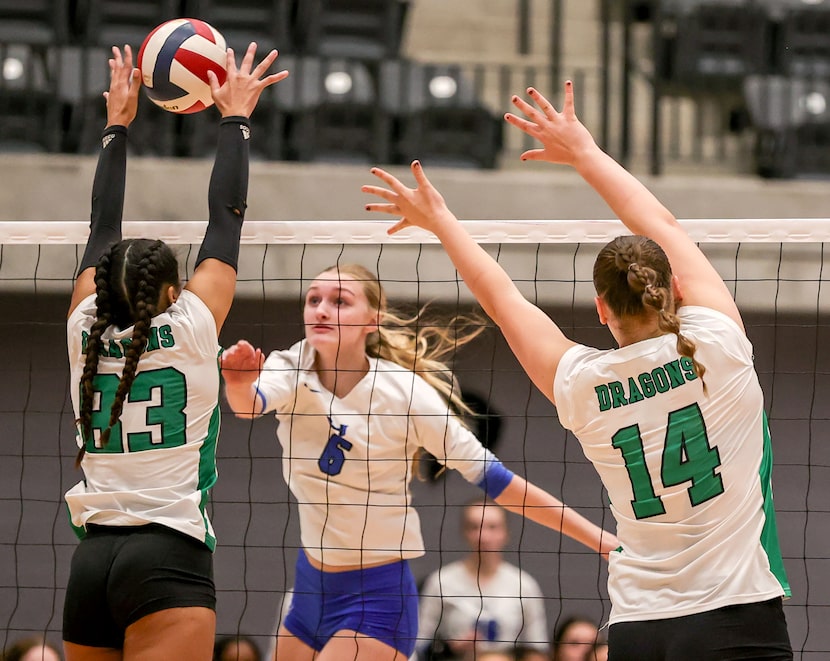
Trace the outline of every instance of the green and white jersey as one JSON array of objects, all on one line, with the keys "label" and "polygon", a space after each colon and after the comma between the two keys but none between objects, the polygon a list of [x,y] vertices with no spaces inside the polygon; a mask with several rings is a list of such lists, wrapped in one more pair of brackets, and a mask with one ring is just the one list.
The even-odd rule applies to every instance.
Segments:
[{"label": "green and white jersey", "polygon": [[[151,523],[161,524],[202,541],[213,551],[215,544],[214,532],[205,510],[209,492],[217,477],[215,457],[220,421],[218,401],[220,384],[218,357],[220,350],[214,318],[202,299],[185,289],[175,303],[153,319],[149,343],[139,362],[136,378],[125,400],[120,420],[112,429],[108,443],[103,447],[99,437],[108,424],[111,406],[124,365],[124,354],[134,328],[118,330],[111,326],[104,332],[98,372],[94,380],[93,439],[87,439],[82,466],[85,479],[65,493],[72,524],[81,537],[87,523],[115,526],[130,526]],[[67,323],[68,350],[73,388],[71,395],[76,419],[79,411],[80,381],[84,366],[86,338],[95,319],[95,295],[86,298],[71,314]],[[76,433],[79,446],[82,442],[80,432]]]},{"label": "green and white jersey", "polygon": [[418,514],[411,505],[410,484],[416,450],[424,448],[450,469],[458,470],[467,481],[478,485],[496,459],[451,412],[448,404],[434,388],[410,369],[382,359],[369,358],[369,371],[344,398],[336,397],[322,385],[314,368],[315,350],[304,340],[286,350],[272,352],[266,360],[257,385],[263,412],[274,411],[278,421],[277,436],[282,447],[284,479],[298,503],[302,545],[306,553],[318,561],[332,565],[370,564],[419,557],[425,552]]},{"label": "green and white jersey", "polygon": [[606,352],[577,344],[561,360],[553,386],[561,424],[574,433],[608,491],[622,549],[611,554],[609,569],[609,595],[612,603],[611,622],[664,619],[698,613],[729,605],[757,602],[790,594],[778,544],[771,489],[771,446],[760,385],[753,365],[752,346],[740,328],[727,316],[705,307],[685,306],[678,311],[682,333],[697,344],[695,358],[707,369],[702,382],[694,373],[690,359],[679,357],[673,333]]}]

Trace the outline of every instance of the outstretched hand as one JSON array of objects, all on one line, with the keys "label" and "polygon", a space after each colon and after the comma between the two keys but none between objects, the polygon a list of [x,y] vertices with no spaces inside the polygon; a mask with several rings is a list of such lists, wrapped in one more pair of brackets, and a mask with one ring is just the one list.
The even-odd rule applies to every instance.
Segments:
[{"label": "outstretched hand", "polygon": [[542,147],[525,151],[521,156],[521,160],[534,160],[571,165],[575,165],[582,154],[596,148],[596,143],[589,132],[576,116],[574,104],[573,82],[567,81],[565,85],[565,96],[562,112],[556,111],[551,102],[534,88],[528,88],[527,93],[536,105],[532,105],[517,96],[512,97],[513,104],[525,115],[526,119],[511,113],[505,113],[505,121],[542,143]]},{"label": "outstretched hand", "polygon": [[141,85],[140,71],[133,66],[132,52],[130,45],[125,45],[123,56],[121,50],[117,46],[112,46],[113,57],[108,60],[110,71],[110,83],[109,90],[102,93],[106,100],[107,118],[107,126],[119,125],[127,127],[134,119],[137,113],[138,97]]},{"label": "outstretched hand", "polygon": [[259,376],[265,360],[261,349],[255,348],[248,342],[244,340],[240,340],[235,344],[222,352],[221,361],[222,376],[227,386],[243,386],[253,384]]},{"label": "outstretched hand", "polygon": [[419,161],[415,160],[410,166],[416,182],[416,188],[409,188],[393,175],[380,168],[372,168],[371,172],[389,187],[367,185],[361,186],[361,191],[384,199],[387,203],[370,203],[364,207],[368,211],[385,213],[401,217],[399,221],[387,231],[390,235],[410,226],[416,226],[435,233],[445,223],[456,220],[455,216],[449,210],[442,196],[433,186],[426,176]]},{"label": "outstretched hand", "polygon": [[222,117],[237,116],[249,117],[255,108],[264,89],[288,77],[290,73],[286,70],[263,77],[278,56],[277,50],[270,51],[257,66],[253,66],[256,53],[256,42],[251,42],[242,60],[241,65],[237,67],[233,50],[227,48],[227,78],[221,86],[214,72],[208,70],[208,77],[213,100]]}]

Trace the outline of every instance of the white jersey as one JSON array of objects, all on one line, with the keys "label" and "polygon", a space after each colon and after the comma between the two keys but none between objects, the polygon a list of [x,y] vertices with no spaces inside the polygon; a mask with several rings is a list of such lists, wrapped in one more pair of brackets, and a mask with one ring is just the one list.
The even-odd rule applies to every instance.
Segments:
[{"label": "white jersey", "polygon": [[418,649],[424,648],[434,640],[448,641],[469,639],[471,632],[477,631],[477,651],[511,651],[517,644],[547,654],[549,647],[544,601],[540,587],[532,576],[510,563],[502,562],[494,575],[486,580],[470,573],[463,560],[446,565],[429,575],[421,590],[419,605],[419,618]]},{"label": "white jersey", "polygon": [[678,312],[682,333],[697,344],[695,357],[705,368],[706,393],[693,371],[691,361],[678,355],[675,335],[670,334],[606,352],[577,344],[564,354],[555,376],[554,391],[560,422],[576,436],[609,493],[622,550],[611,554],[609,569],[609,595],[612,603],[611,622],[651,620],[689,615],[730,605],[763,601],[789,593],[777,538],[771,491],[771,446],[763,405],[763,395],[754,369],[751,344],[736,323],[721,313],[705,307],[682,306]]},{"label": "white jersey", "polygon": [[256,386],[263,403],[262,412],[274,411],[278,421],[277,436],[282,447],[284,479],[298,502],[302,545],[308,555],[320,562],[332,565],[369,564],[422,556],[424,548],[418,515],[411,505],[410,483],[416,449],[424,448],[449,468],[458,470],[467,481],[477,484],[483,479],[486,464],[496,459],[454,415],[439,393],[411,370],[385,360],[369,358],[369,372],[343,399],[335,396],[323,387],[314,368],[315,350],[303,340],[287,350],[270,353]]},{"label": "white jersey", "polygon": [[[215,457],[220,423],[218,400],[220,383],[218,359],[219,349],[215,318],[201,299],[186,289],[174,304],[153,319],[149,343],[139,362],[135,380],[124,403],[120,422],[113,427],[107,446],[101,448],[100,433],[108,424],[110,408],[124,365],[124,350],[133,332],[133,326],[120,330],[110,326],[104,333],[97,374],[94,381],[93,428],[95,447],[88,444],[82,463],[85,479],[68,491],[66,497],[72,524],[81,536],[87,523],[116,526],[128,526],[159,523],[198,539],[214,550],[214,533],[206,512],[209,491],[217,477]],[[86,337],[95,319],[95,295],[83,300],[67,321],[68,350],[73,388],[71,396],[77,419],[80,399],[79,385],[84,366]]]}]

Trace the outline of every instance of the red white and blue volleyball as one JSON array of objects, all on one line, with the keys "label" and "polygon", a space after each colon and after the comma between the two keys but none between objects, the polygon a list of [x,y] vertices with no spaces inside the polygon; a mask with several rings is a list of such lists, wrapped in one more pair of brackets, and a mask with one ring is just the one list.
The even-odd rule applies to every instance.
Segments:
[{"label": "red white and blue volleyball", "polygon": [[215,28],[201,20],[189,18],[178,18],[167,21],[156,27],[145,39],[139,51],[137,65],[141,74],[146,93],[153,102],[168,111],[176,113],[196,113],[213,104],[208,78],[208,71],[214,71],[221,85],[226,77],[226,43],[224,38]]}]

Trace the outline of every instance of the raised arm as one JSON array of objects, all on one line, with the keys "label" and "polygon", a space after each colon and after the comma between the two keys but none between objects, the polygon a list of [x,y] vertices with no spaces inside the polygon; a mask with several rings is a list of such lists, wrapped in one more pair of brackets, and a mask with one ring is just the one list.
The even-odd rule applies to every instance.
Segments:
[{"label": "raised arm", "polygon": [[557,111],[549,101],[535,89],[529,87],[528,94],[535,104],[530,104],[516,96],[511,100],[525,118],[509,113],[505,117],[506,121],[540,142],[542,147],[522,153],[521,160],[538,160],[570,165],[591,185],[632,233],[648,237],[660,245],[667,254],[682,295],[681,303],[705,306],[720,311],[733,319],[743,328],[741,318],[732,296],[721,277],[695,243],[674,217],[645,186],[600,148],[575,115],[573,84],[569,80],[565,86],[565,94],[562,112]]},{"label": "raised arm", "polygon": [[530,378],[543,394],[553,401],[553,379],[562,355],[574,344],[542,310],[526,300],[507,274],[497,262],[477,244],[447,207],[443,198],[427,179],[419,162],[415,161],[411,166],[417,188],[409,189],[390,173],[375,167],[371,172],[389,187],[363,186],[362,191],[385,199],[387,203],[376,203],[365,205],[367,210],[386,213],[401,217],[390,233],[411,225],[433,232],[438,238],[468,287],[487,313],[499,327]]},{"label": "raised arm", "polygon": [[102,135],[102,141],[92,189],[90,232],[74,286],[69,309],[70,315],[83,299],[95,292],[95,267],[99,259],[112,245],[120,240],[126,180],[127,130],[136,116],[140,81],[139,71],[133,67],[131,47],[126,45],[122,54],[119,48],[113,47],[109,65],[111,76],[109,90],[103,93],[106,100],[107,122]]},{"label": "raised arm", "polygon": [[220,86],[214,72],[208,72],[213,98],[221,116],[216,156],[209,186],[209,222],[199,253],[194,273],[186,287],[198,295],[210,309],[216,321],[217,330],[221,330],[231,306],[235,289],[239,246],[246,205],[249,174],[249,150],[250,128],[249,119],[264,89],[288,76],[287,71],[264,76],[277,57],[277,51],[272,51],[254,68],[256,44],[251,43],[238,69],[231,48],[227,52],[227,80]]},{"label": "raised arm", "polygon": [[512,480],[495,500],[502,507],[570,537],[591,549],[600,553],[607,559],[610,552],[618,548],[620,544],[615,535],[597,526],[550,494],[519,476],[513,475]]}]

